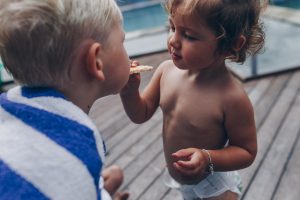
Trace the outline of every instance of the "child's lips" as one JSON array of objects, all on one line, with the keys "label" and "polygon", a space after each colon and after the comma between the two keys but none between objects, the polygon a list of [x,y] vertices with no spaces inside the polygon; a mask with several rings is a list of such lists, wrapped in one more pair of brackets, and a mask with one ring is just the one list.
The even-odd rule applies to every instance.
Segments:
[{"label": "child's lips", "polygon": [[180,55],[174,52],[172,52],[171,55],[173,60],[178,60],[182,58]]}]

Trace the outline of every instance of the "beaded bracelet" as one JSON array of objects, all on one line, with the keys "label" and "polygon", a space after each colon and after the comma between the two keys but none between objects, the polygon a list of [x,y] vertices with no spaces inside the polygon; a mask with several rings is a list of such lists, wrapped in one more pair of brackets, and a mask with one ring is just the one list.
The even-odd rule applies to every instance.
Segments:
[{"label": "beaded bracelet", "polygon": [[213,175],[214,173],[214,167],[212,161],[211,156],[208,150],[204,149],[201,150],[206,153],[208,156],[209,163],[208,164],[208,169],[210,174]]}]

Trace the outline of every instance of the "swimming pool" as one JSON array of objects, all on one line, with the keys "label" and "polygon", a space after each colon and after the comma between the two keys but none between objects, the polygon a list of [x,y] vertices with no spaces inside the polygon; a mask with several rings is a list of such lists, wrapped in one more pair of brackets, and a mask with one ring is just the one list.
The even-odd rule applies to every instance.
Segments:
[{"label": "swimming pool", "polygon": [[139,30],[149,29],[153,29],[166,26],[167,19],[167,15],[161,3],[161,1],[144,1],[146,2],[141,2],[124,6],[121,7],[124,19],[124,30],[127,32],[131,32]]},{"label": "swimming pool", "polygon": [[282,6],[282,7],[286,7],[294,9],[300,9],[300,0],[272,0],[270,1],[271,5]]}]

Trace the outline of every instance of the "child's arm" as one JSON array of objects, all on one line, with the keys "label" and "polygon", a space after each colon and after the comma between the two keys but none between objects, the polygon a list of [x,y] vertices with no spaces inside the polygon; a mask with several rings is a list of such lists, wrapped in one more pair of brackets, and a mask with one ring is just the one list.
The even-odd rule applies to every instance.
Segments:
[{"label": "child's arm", "polygon": [[210,151],[216,170],[224,171],[240,169],[245,168],[251,165],[256,157],[257,149],[257,144],[256,131],[253,108],[249,99],[247,95],[243,91],[243,94],[237,94],[237,98],[232,98],[228,101],[224,110],[225,119],[224,124],[229,140],[228,146],[222,150],[218,151]]},{"label": "child's arm", "polygon": [[[162,65],[160,65],[155,72],[150,82],[146,87],[144,91],[141,96],[139,91],[140,79],[140,74],[131,74],[127,84],[122,90],[120,94],[121,99],[125,110],[127,114],[132,121],[136,123],[142,123],[150,119],[159,105],[160,93],[160,80],[162,73]],[[139,63],[133,61],[133,66],[135,66]]]},{"label": "child's arm", "polygon": [[229,138],[229,142],[228,146],[222,149],[214,150],[206,150],[194,148],[183,149],[178,151],[173,154],[174,157],[181,160],[174,163],[174,167],[183,174],[190,176],[200,176],[205,171],[209,171],[209,165],[212,165],[214,171],[230,171],[245,168],[252,164],[255,158],[257,151],[256,129],[255,126],[253,108],[246,94],[242,94],[242,98],[236,98],[236,100],[231,99],[231,101],[225,109],[224,113],[225,119],[224,125]]}]

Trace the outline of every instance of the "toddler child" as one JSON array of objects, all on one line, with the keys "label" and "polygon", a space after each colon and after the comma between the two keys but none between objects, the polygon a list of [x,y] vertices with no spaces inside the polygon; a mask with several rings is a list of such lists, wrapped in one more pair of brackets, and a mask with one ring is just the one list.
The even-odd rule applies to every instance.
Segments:
[{"label": "toddler child", "polygon": [[[130,62],[123,45],[124,39],[124,32],[122,28],[122,15],[114,0],[1,0],[0,5],[0,55],[6,68],[20,85],[0,95],[0,199],[40,199],[83,200],[110,199],[122,182],[123,174],[120,168],[113,166],[102,171],[104,164],[104,146],[100,133],[87,115],[92,105],[97,99],[107,95],[118,93],[128,80]],[[117,193],[114,199],[127,199],[128,193]]]},{"label": "toddler child", "polygon": [[237,199],[241,193],[239,176],[236,170],[248,167],[254,161],[257,150],[256,131],[253,110],[252,106],[242,86],[234,77],[226,65],[224,60],[229,60],[239,63],[244,63],[247,54],[257,53],[263,45],[264,35],[259,19],[260,9],[260,0],[165,0],[166,8],[169,14],[170,34],[168,40],[168,50],[173,60],[164,61],[157,69],[149,83],[141,95],[138,89],[140,81],[140,75],[131,75],[127,84],[121,92],[121,98],[126,111],[131,120],[137,123],[141,123],[151,118],[159,105],[163,113],[163,140],[165,157],[169,174],[165,177],[166,185],[180,188],[185,200],[203,199],[219,199],[226,200]]}]

